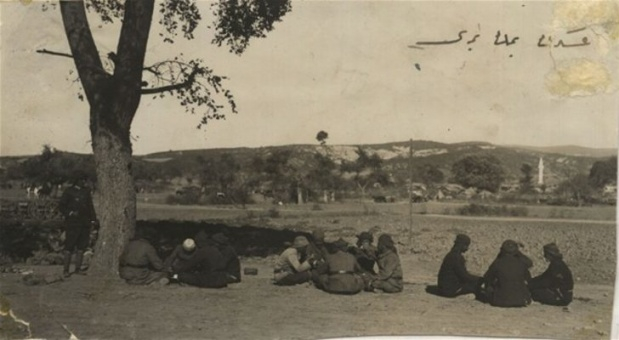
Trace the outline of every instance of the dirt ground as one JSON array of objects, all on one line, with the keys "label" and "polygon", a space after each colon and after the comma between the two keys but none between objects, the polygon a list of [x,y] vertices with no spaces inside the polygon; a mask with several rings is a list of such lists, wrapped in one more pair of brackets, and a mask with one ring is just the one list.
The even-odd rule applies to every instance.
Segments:
[{"label": "dirt ground", "polygon": [[[355,233],[375,227],[375,237],[383,231],[395,235],[403,266],[405,286],[401,294],[363,293],[353,296],[337,296],[322,292],[309,285],[278,287],[271,284],[272,266],[275,256],[242,258],[242,266],[258,268],[257,276],[244,276],[242,282],[221,290],[203,289],[173,285],[161,287],[139,287],[126,285],[118,280],[102,282],[87,276],[74,276],[64,281],[46,285],[26,286],[20,273],[0,273],[0,293],[11,303],[14,314],[29,322],[33,338],[68,339],[69,335],[63,325],[81,339],[315,339],[350,336],[405,335],[466,335],[528,338],[578,339],[606,339],[610,337],[616,261],[615,243],[616,233],[614,222],[552,221],[518,219],[450,218],[435,216],[415,216],[414,233],[406,232],[409,225],[401,216],[386,214],[353,214],[349,216],[312,218],[276,219],[264,222],[269,228],[303,231],[322,229],[327,231],[327,241],[342,237],[352,243]],[[470,271],[481,275],[496,254],[503,239],[512,238],[525,243],[525,252],[534,260],[533,275],[541,273],[547,267],[541,256],[541,245],[553,241],[558,243],[576,279],[575,300],[567,309],[534,303],[526,308],[504,309],[478,303],[470,296],[447,299],[427,294],[424,290],[426,285],[433,284],[442,258],[459,232],[467,232],[474,242],[466,256]],[[28,335],[6,317],[2,317],[0,338],[22,338]],[[61,268],[57,266],[25,267],[41,274],[60,273]]]},{"label": "dirt ground", "polygon": [[[80,339],[311,339],[349,336],[376,335],[462,335],[572,339],[608,339],[610,332],[613,290],[609,285],[580,284],[575,287],[575,301],[566,309],[534,303],[526,308],[502,309],[479,303],[468,296],[446,299],[424,293],[425,284],[433,282],[423,277],[407,276],[404,291],[400,294],[364,293],[354,296],[336,296],[322,292],[309,285],[290,287],[277,287],[270,283],[270,265],[265,259],[247,259],[244,265],[258,268],[260,275],[244,277],[242,282],[221,290],[203,289],[173,285],[162,287],[142,287],[130,286],[118,281],[108,283],[94,282],[83,276],[72,277],[66,281],[43,286],[26,286],[21,283],[21,274],[2,274],[2,294],[10,300],[15,314],[30,323],[33,338],[68,339],[70,334],[61,326],[64,325]],[[3,320],[4,337],[26,337],[26,333],[10,325],[6,316]],[[34,271],[60,271],[60,267],[48,266]]]}]

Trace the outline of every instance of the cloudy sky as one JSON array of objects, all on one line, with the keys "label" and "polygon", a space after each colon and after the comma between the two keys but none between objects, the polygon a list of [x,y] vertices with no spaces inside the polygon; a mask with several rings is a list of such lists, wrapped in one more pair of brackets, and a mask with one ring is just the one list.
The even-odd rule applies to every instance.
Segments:
[{"label": "cloudy sky", "polygon": [[[210,44],[212,34],[206,17],[195,40],[168,45],[159,40],[157,23],[153,25],[146,63],[167,59],[182,51],[186,58],[203,58],[218,74],[230,77],[226,85],[235,95],[240,114],[230,114],[225,121],[214,122],[204,130],[195,129],[200,117],[188,115],[173,99],[154,100],[144,96],[132,128],[134,154],[171,150],[316,143],[315,136],[320,129],[329,132],[329,144],[375,143],[421,139],[445,142],[484,141],[499,144],[520,144],[543,146],[571,144],[593,147],[617,147],[619,97],[617,93],[619,62],[617,26],[601,25],[613,15],[619,17],[616,3],[609,2],[576,9],[549,2],[293,1],[293,8],[265,39],[253,40],[245,54],[239,57]],[[39,4],[24,5],[16,1],[1,4],[1,121],[0,155],[37,154],[45,143],[62,150],[90,153],[87,104],[76,99],[79,87],[74,80],[72,59],[35,53],[39,49],[69,52],[58,9],[43,12]],[[114,50],[118,32],[115,26],[93,26],[101,56]],[[585,37],[588,44],[580,46],[538,47],[541,34],[567,45],[579,45]],[[448,44],[426,45],[417,42],[456,41]],[[209,3],[199,2],[205,16]],[[512,45],[503,44],[505,34]],[[501,36],[495,45],[497,30]]]}]

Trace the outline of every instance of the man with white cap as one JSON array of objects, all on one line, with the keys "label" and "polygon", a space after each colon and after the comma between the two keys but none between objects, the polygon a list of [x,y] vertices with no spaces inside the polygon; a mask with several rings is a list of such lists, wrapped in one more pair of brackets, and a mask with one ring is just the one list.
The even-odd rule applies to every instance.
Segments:
[{"label": "man with white cap", "polygon": [[300,260],[307,250],[309,242],[305,236],[297,236],[294,240],[292,246],[288,248],[280,255],[276,261],[274,269],[274,284],[279,285],[294,285],[309,282],[312,276],[311,273],[313,257],[308,257],[305,261],[301,263]]},{"label": "man with white cap", "polygon": [[195,241],[191,238],[186,238],[182,244],[177,246],[170,255],[166,259],[164,262],[164,270],[167,272],[172,272],[172,268],[180,261],[188,261],[195,252],[196,246]]},{"label": "man with white cap", "polygon": [[566,306],[571,303],[573,296],[573,280],[572,273],[563,260],[563,256],[554,242],[544,245],[543,250],[545,259],[550,262],[549,266],[544,273],[530,280],[528,286],[533,300],[545,304],[559,306]]}]

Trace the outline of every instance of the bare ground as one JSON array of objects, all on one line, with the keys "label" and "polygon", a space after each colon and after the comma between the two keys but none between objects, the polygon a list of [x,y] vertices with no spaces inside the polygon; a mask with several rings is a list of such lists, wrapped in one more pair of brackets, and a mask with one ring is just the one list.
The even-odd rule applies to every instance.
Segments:
[{"label": "bare ground", "polygon": [[[242,283],[219,290],[203,289],[173,285],[162,287],[142,287],[130,286],[118,281],[104,283],[80,276],[72,277],[66,281],[43,286],[26,286],[21,283],[21,274],[2,274],[2,294],[10,300],[15,314],[30,323],[33,336],[38,338],[67,339],[70,335],[62,328],[63,324],[80,339],[310,339],[348,336],[375,335],[424,335],[437,334],[570,339],[608,339],[610,332],[613,290],[611,285],[578,284],[575,289],[575,300],[567,310],[535,303],[526,308],[502,309],[479,303],[469,296],[447,299],[424,293],[425,284],[433,282],[422,277],[408,276],[402,294],[361,293],[355,296],[339,296],[326,294],[309,285],[290,287],[275,287],[270,282],[270,263],[264,259],[247,259],[245,265],[258,268],[259,276],[246,276]],[[4,337],[12,336],[23,337],[27,334],[11,328],[7,318],[3,318]],[[39,271],[61,270],[57,267],[34,268]]]},{"label": "bare ground", "polygon": [[[201,289],[174,285],[163,287],[138,287],[126,285],[118,280],[102,282],[90,277],[75,276],[65,281],[47,285],[27,286],[22,283],[21,274],[0,274],[0,293],[11,302],[14,314],[30,323],[34,338],[67,339],[69,335],[63,324],[80,339],[312,339],[347,336],[376,335],[462,335],[572,339],[608,339],[610,335],[616,261],[615,245],[616,233],[614,222],[601,223],[515,219],[463,219],[416,215],[412,232],[406,219],[402,215],[374,213],[343,216],[280,218],[260,222],[274,230],[289,229],[300,231],[325,230],[330,241],[340,237],[352,242],[356,233],[377,225],[374,233],[388,232],[394,235],[400,251],[406,284],[402,294],[361,293],[354,296],[339,296],[327,294],[307,285],[292,287],[274,287],[270,281],[274,256],[242,258],[242,266],[258,268],[258,276],[243,276],[243,282],[220,290]],[[467,232],[474,240],[466,256],[470,271],[481,274],[493,259],[502,241],[509,237],[524,243],[526,253],[534,260],[533,275],[541,273],[547,267],[541,256],[541,245],[553,241],[558,243],[576,278],[575,299],[568,309],[534,303],[527,308],[504,309],[478,303],[470,296],[447,299],[427,294],[424,290],[427,284],[433,284],[442,258],[459,232]],[[25,337],[26,333],[3,316],[0,338]],[[61,272],[58,266],[33,267],[36,273]]]}]

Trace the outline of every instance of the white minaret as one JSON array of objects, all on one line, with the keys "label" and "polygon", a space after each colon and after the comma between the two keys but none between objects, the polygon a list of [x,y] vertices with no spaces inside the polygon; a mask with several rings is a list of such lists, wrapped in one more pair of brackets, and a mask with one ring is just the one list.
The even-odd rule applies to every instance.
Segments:
[{"label": "white minaret", "polygon": [[538,185],[540,186],[544,184],[544,176],[543,178],[544,166],[543,159],[541,156],[539,161],[538,168]]}]

